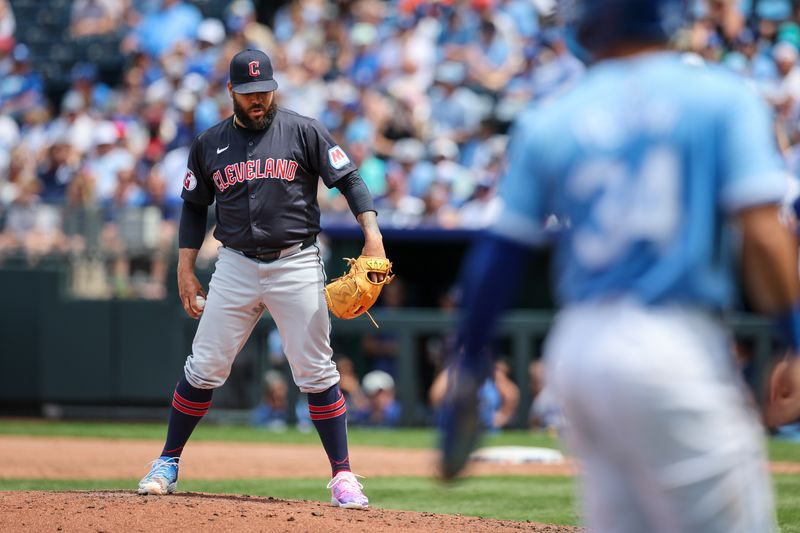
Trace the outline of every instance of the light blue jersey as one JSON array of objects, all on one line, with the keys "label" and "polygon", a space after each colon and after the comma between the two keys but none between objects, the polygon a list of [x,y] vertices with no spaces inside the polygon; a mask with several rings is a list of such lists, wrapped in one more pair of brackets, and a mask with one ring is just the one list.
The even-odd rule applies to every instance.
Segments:
[{"label": "light blue jersey", "polygon": [[544,239],[543,225],[549,214],[557,215],[561,228],[556,237],[555,275],[557,294],[561,304],[628,296],[648,304],[672,302],[715,308],[729,306],[733,291],[733,245],[725,222],[727,214],[755,205],[781,201],[786,181],[764,103],[739,78],[718,68],[689,66],[673,53],[659,53],[605,62],[591,69],[578,86],[547,107],[526,112],[517,120],[511,142],[509,168],[500,189],[506,207],[492,231],[519,242],[537,244]]}]

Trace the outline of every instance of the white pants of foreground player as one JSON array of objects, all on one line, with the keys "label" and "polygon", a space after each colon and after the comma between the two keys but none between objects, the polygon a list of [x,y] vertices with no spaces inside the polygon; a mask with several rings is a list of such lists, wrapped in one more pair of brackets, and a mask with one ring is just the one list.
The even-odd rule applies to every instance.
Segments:
[{"label": "white pants of foreground player", "polygon": [[295,382],[302,392],[322,392],[339,381],[339,374],[333,361],[329,338],[330,319],[323,291],[325,280],[323,268],[317,245],[313,245],[297,253],[269,263],[256,262],[224,247],[220,249],[215,271],[210,282],[207,301],[192,346],[192,353],[185,363],[185,372],[188,382],[198,388],[215,388],[221,386],[229,375],[233,361],[243,347],[266,308],[277,326],[288,362]]},{"label": "white pants of foreground player", "polygon": [[566,441],[581,463],[584,518],[591,531],[606,533],[761,533],[775,530],[771,484],[767,469],[763,430],[750,404],[734,364],[728,336],[716,320],[700,312],[676,308],[648,308],[622,301],[570,307],[559,313],[546,346],[548,384],[552,384],[567,421]]}]

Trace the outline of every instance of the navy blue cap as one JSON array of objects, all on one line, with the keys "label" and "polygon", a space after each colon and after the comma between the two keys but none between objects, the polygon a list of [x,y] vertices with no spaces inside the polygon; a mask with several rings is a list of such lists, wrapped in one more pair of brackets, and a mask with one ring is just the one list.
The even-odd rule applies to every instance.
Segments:
[{"label": "navy blue cap", "polygon": [[237,53],[230,61],[230,79],[234,92],[244,94],[259,92],[271,92],[278,88],[277,82],[273,78],[273,69],[269,58],[263,51],[252,49],[247,49]]}]

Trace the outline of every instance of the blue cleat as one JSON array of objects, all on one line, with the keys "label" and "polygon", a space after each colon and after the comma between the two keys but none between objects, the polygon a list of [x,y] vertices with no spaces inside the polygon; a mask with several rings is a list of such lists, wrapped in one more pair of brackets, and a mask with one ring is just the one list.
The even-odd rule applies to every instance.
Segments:
[{"label": "blue cleat", "polygon": [[451,373],[448,385],[448,390],[443,407],[440,422],[440,448],[442,453],[440,463],[440,475],[445,480],[452,480],[464,469],[472,452],[478,444],[482,431],[482,426],[479,415],[478,382],[475,376],[461,368]]},{"label": "blue cleat", "polygon": [[178,476],[178,466],[179,458],[162,456],[152,462],[150,471],[139,483],[137,493],[141,495],[163,495],[172,493],[175,490]]}]

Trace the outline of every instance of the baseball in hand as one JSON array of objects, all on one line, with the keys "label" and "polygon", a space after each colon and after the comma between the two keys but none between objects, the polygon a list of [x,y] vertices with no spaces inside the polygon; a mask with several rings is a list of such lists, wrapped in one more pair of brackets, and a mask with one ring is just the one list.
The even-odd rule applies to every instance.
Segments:
[{"label": "baseball in hand", "polygon": [[205,306],[206,302],[205,298],[201,295],[196,295],[195,304],[198,309],[203,310]]}]

